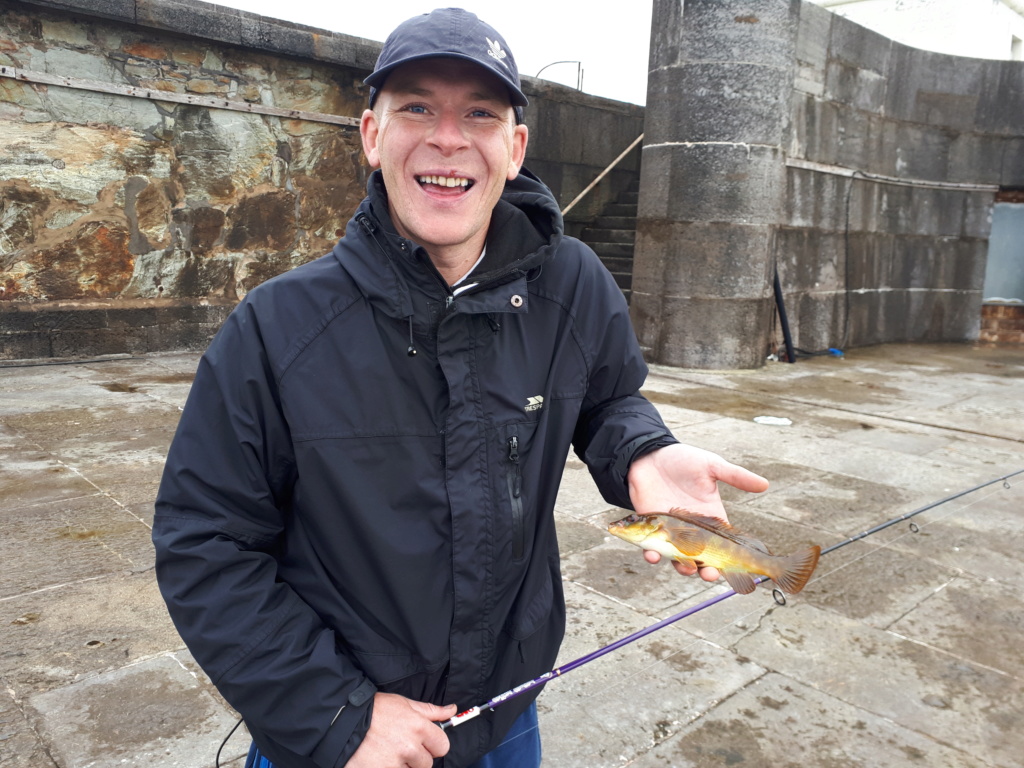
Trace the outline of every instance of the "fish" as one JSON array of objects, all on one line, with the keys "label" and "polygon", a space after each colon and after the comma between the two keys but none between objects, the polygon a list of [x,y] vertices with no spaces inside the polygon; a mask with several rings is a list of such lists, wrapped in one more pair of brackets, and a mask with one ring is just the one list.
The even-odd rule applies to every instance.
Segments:
[{"label": "fish", "polygon": [[752,574],[769,577],[784,593],[797,594],[804,588],[816,568],[821,552],[820,545],[814,545],[787,556],[773,555],[763,542],[742,533],[728,523],[718,518],[698,514],[674,507],[666,514],[630,515],[609,525],[608,532],[617,537],[680,562],[717,568],[735,593],[748,594],[755,590],[756,584]]}]

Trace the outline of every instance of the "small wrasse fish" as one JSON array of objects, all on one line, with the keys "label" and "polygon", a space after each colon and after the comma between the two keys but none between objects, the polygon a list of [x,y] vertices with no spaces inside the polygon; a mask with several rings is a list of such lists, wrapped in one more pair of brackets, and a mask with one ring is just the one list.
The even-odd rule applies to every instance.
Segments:
[{"label": "small wrasse fish", "polygon": [[821,548],[815,545],[788,556],[774,556],[761,541],[745,535],[721,519],[692,513],[675,508],[663,515],[631,515],[609,525],[608,531],[619,538],[680,562],[717,568],[736,593],[749,594],[755,590],[754,574],[769,577],[784,593],[795,594],[800,592],[809,580],[818,562]]}]

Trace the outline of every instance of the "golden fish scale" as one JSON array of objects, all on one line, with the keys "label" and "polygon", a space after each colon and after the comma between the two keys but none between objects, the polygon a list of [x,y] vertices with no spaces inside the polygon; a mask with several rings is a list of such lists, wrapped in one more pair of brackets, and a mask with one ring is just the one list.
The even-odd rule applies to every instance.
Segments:
[{"label": "golden fish scale", "polygon": [[[752,550],[722,537],[698,529],[699,536],[704,542],[703,550],[700,555],[689,556],[681,553],[682,557],[699,561],[705,565],[717,568],[721,570],[736,570],[752,572],[763,575],[767,575],[769,571],[770,556]],[[674,536],[669,536],[675,546],[679,548]]]}]

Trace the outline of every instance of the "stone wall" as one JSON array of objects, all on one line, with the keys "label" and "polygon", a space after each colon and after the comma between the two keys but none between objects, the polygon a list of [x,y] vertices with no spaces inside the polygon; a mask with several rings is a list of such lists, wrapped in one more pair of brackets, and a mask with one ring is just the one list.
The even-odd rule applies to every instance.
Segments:
[{"label": "stone wall", "polygon": [[1024,63],[948,56],[906,47],[810,3],[802,4],[792,102],[792,125],[787,153],[786,223],[778,229],[775,253],[797,346],[810,350],[893,341],[964,341],[978,338],[988,241],[995,194],[1000,187],[1024,186]]},{"label": "stone wall", "polygon": [[[362,82],[379,52],[380,44],[190,0],[0,0],[0,233],[0,358],[104,354],[202,346],[240,297],[260,282],[330,250],[362,196],[368,172],[356,127],[338,124],[336,116],[359,117],[368,97]],[[530,140],[527,162],[566,203],[642,132],[643,108],[584,95],[565,87],[528,81]],[[574,212],[568,228],[580,227],[639,173],[639,156],[635,152]]]},{"label": "stone wall", "polygon": [[1024,63],[967,59],[910,49],[801,0],[655,0],[649,89],[632,304],[634,324],[651,360],[688,367],[743,368],[760,366],[775,345],[773,279],[778,269],[795,345],[808,351],[892,341],[960,341],[978,338],[990,214],[997,188],[1024,184]]}]

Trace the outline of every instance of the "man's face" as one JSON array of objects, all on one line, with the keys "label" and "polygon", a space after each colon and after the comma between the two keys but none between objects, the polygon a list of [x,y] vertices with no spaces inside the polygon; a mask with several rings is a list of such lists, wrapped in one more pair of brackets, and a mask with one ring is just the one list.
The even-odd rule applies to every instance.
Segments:
[{"label": "man's face", "polygon": [[381,167],[388,194],[391,216],[398,233],[423,245],[434,258],[482,249],[492,211],[507,181],[516,178],[524,159],[528,135],[525,125],[516,125],[507,90],[500,80],[472,62],[438,58],[403,65],[390,74],[377,97],[374,109],[363,113],[361,128],[364,149],[371,167]]}]

